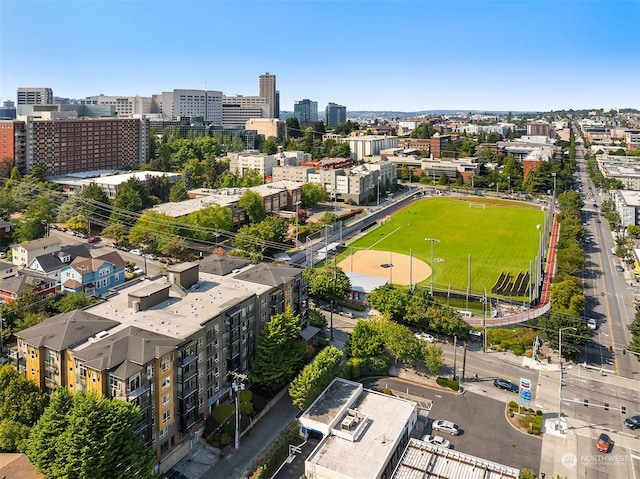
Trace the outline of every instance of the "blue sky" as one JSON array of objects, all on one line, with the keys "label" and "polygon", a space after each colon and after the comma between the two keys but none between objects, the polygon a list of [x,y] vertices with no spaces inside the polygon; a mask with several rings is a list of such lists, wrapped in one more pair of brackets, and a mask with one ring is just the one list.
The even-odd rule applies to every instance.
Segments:
[{"label": "blue sky", "polygon": [[258,95],[258,76],[266,71],[276,75],[282,110],[292,110],[294,101],[307,98],[316,101],[321,112],[329,101],[345,105],[348,110],[383,110],[412,111],[433,109],[537,111],[589,108],[640,108],[640,1],[551,0],[547,1],[325,0],[252,1],[244,0],[94,0],[70,1],[0,0],[0,99],[15,101],[17,87],[52,87],[55,96],[82,98],[94,94],[147,96],[176,88],[221,90],[225,95]]}]

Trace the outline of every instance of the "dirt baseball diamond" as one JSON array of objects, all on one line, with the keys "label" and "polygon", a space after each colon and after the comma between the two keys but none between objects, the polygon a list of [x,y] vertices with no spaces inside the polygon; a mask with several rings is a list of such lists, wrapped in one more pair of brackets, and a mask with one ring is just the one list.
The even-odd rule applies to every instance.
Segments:
[{"label": "dirt baseball diamond", "polygon": [[345,272],[354,272],[390,278],[392,284],[401,285],[407,285],[419,283],[430,277],[432,271],[429,265],[422,261],[414,257],[399,253],[392,253],[388,251],[368,250],[358,250],[340,262],[338,266]]}]

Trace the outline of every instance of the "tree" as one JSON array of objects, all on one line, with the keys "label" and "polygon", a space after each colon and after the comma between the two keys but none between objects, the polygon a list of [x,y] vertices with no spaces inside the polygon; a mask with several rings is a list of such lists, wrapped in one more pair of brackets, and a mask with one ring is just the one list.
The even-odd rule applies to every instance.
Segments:
[{"label": "tree", "polygon": [[9,451],[24,451],[30,429],[38,420],[43,413],[47,404],[46,397],[40,391],[36,384],[28,379],[11,366],[5,365],[0,368],[0,419],[0,450]]},{"label": "tree", "polygon": [[283,242],[288,230],[289,223],[287,219],[275,216],[269,216],[259,223],[245,226],[238,231],[233,242],[234,246],[245,256],[253,256],[260,260],[262,256],[270,254],[275,250],[273,246]]},{"label": "tree", "polygon": [[377,324],[369,321],[358,320],[346,343],[346,351],[348,356],[361,358],[380,355],[384,350],[384,338]]},{"label": "tree", "polygon": [[82,231],[87,231],[87,219],[83,214],[79,214],[72,217],[67,220],[65,224],[67,228],[77,232]]},{"label": "tree", "polygon": [[164,243],[160,249],[161,253],[166,256],[180,259],[186,257],[189,251],[189,247],[184,239],[179,237],[174,236]]},{"label": "tree", "polygon": [[277,138],[276,138],[272,136],[268,136],[270,137],[266,138],[262,145],[262,153],[266,155],[272,155],[276,153],[277,151],[278,144],[277,143]]},{"label": "tree", "polygon": [[308,312],[309,325],[323,329],[327,327],[328,323],[327,319],[319,310],[315,309],[309,309]]},{"label": "tree", "polygon": [[328,201],[330,196],[328,192],[320,185],[315,183],[305,183],[301,185],[302,206],[306,208],[310,208],[321,202]]},{"label": "tree", "polygon": [[110,400],[102,396],[78,392],[72,396],[60,388],[52,398],[52,404],[45,412],[32,431],[27,450],[27,455],[36,468],[48,478],[57,479],[78,479],[90,477],[104,477],[127,479],[132,477],[151,478],[155,455],[153,449],[144,445],[139,437],[134,432],[134,428],[142,418],[138,407],[131,403],[116,399]]},{"label": "tree", "polygon": [[304,367],[302,371],[294,378],[289,389],[289,394],[292,399],[293,404],[301,410],[306,410],[316,399],[321,393],[339,373],[343,358],[342,351],[333,346],[329,346],[321,351],[316,357],[313,362]]},{"label": "tree", "polygon": [[143,203],[139,193],[134,189],[123,185],[118,192],[113,203],[114,209],[110,216],[110,224],[117,223],[129,224],[133,221],[131,212],[137,212],[143,209]]},{"label": "tree", "polygon": [[387,350],[396,361],[407,362],[415,361],[420,359],[424,356],[421,351],[421,342],[414,337],[412,332],[406,326],[392,322],[387,320],[382,323],[382,332]]},{"label": "tree", "polygon": [[424,358],[427,368],[433,375],[437,375],[444,364],[444,355],[443,351],[441,347],[434,344],[430,344],[424,348]]},{"label": "tree", "polygon": [[114,223],[105,228],[102,232],[102,236],[113,239],[117,243],[122,243],[127,241],[128,237],[128,233],[127,229],[123,224],[119,223]]},{"label": "tree", "polygon": [[82,190],[81,196],[84,200],[84,205],[82,210],[86,216],[90,217],[97,218],[99,222],[106,222],[110,214],[110,201],[104,189],[94,182],[92,182]]},{"label": "tree", "polygon": [[266,216],[265,208],[262,202],[262,198],[260,194],[252,190],[247,190],[239,199],[238,206],[244,210],[248,218],[251,223],[258,223],[264,220]]},{"label": "tree", "polygon": [[309,294],[313,297],[333,302],[342,299],[347,292],[351,291],[351,284],[349,279],[342,269],[333,265],[328,265],[321,269],[306,268],[303,272],[303,277],[308,286]]},{"label": "tree", "polygon": [[383,315],[397,322],[401,322],[407,308],[408,294],[406,290],[401,290],[391,285],[387,284],[376,288],[367,294],[367,298],[373,308],[377,310]]},{"label": "tree", "polygon": [[91,297],[87,297],[81,292],[71,292],[66,294],[57,301],[56,306],[60,313],[66,313],[77,309],[81,309],[87,307],[95,301]]},{"label": "tree", "polygon": [[447,185],[449,184],[449,180],[446,174],[444,172],[440,175],[438,183],[440,185]]},{"label": "tree", "polygon": [[269,394],[274,394],[287,384],[297,373],[304,361],[306,353],[306,342],[299,337],[300,329],[299,316],[295,315],[291,307],[287,307],[285,312],[271,317],[259,335],[256,348],[256,355],[254,363],[254,368],[251,374],[251,380],[259,389]]},{"label": "tree", "polygon": [[189,198],[188,194],[187,189],[184,182],[180,180],[175,183],[171,188],[169,195],[169,200],[172,202],[178,202],[183,201]]}]

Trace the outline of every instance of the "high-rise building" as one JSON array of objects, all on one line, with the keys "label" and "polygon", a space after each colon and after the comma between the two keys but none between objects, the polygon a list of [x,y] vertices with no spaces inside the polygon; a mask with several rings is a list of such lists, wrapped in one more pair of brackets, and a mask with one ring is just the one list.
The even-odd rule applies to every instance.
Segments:
[{"label": "high-rise building", "polygon": [[346,107],[332,102],[330,102],[325,109],[325,122],[327,126],[332,126],[334,127],[342,123],[346,123]]},{"label": "high-rise building", "polygon": [[128,97],[122,96],[108,96],[100,95],[87,97],[77,101],[82,105],[109,105],[113,106],[118,117],[122,118],[145,114],[158,113],[153,110],[152,97],[132,96]]},{"label": "high-rise building", "polygon": [[543,136],[550,137],[551,129],[551,124],[545,121],[535,121],[527,125],[527,135],[532,136]]},{"label": "high-rise building", "polygon": [[175,119],[187,117],[202,117],[204,121],[219,125],[222,125],[222,97],[223,95],[221,91],[200,90],[190,90],[174,89],[173,91],[167,92],[163,92],[160,96],[160,111],[165,119]]},{"label": "high-rise building", "polygon": [[55,119],[45,120],[29,117],[24,121],[10,121],[0,122],[0,151],[5,157],[14,159],[16,165],[24,172],[30,172],[35,166],[40,165],[46,168],[47,176],[54,176],[82,171],[129,168],[148,162],[149,119]]},{"label": "high-rise building", "polygon": [[17,105],[38,104],[53,104],[53,92],[51,88],[41,88],[19,87],[17,91]]},{"label": "high-rise building", "polygon": [[317,102],[306,99],[294,102],[294,116],[298,121],[301,125],[305,124],[307,125],[312,124],[318,121],[318,115]]},{"label": "high-rise building", "polygon": [[259,96],[265,99],[268,105],[269,105],[268,118],[279,118],[279,93],[276,89],[276,76],[267,72],[259,76]]}]

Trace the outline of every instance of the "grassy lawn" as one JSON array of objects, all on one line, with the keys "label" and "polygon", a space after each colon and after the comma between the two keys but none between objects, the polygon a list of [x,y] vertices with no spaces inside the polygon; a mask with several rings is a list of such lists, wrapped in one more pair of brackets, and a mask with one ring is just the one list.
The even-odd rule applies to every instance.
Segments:
[{"label": "grassy lawn", "polygon": [[[382,225],[349,245],[359,249],[381,250],[409,254],[410,249],[415,258],[421,259],[433,267],[434,275],[434,287],[438,289],[467,290],[468,259],[471,254],[471,290],[481,294],[485,287],[489,295],[492,287],[503,270],[516,275],[521,271],[529,273],[530,262],[534,265],[540,239],[536,225],[544,223],[543,214],[540,207],[517,202],[471,198],[446,197],[420,200],[396,213]],[[434,264],[431,264],[431,242],[424,241],[427,237],[441,240],[433,245]],[[469,208],[469,202],[479,203],[486,201],[486,208]],[[427,279],[420,285],[427,288],[432,279]]]}]

